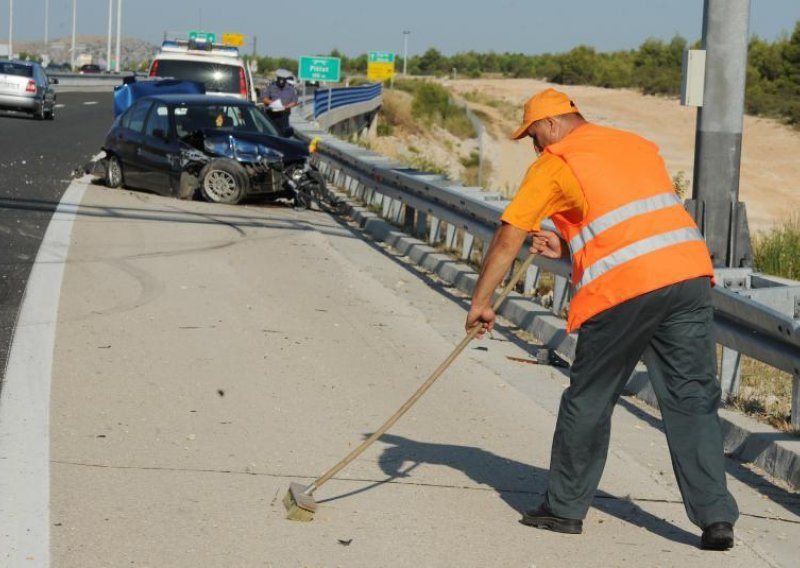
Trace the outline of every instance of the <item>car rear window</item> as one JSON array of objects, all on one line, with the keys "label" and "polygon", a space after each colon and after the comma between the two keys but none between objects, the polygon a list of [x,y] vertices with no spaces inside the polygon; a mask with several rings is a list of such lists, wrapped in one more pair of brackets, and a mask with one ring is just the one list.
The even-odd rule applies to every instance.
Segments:
[{"label": "car rear window", "polygon": [[13,75],[24,77],[33,77],[33,67],[28,65],[24,65],[7,62],[0,62],[0,74]]},{"label": "car rear window", "polygon": [[237,66],[196,61],[158,60],[155,75],[161,77],[170,77],[182,80],[191,80],[204,83],[207,91],[212,91],[228,93],[238,93],[240,89],[240,67]]}]

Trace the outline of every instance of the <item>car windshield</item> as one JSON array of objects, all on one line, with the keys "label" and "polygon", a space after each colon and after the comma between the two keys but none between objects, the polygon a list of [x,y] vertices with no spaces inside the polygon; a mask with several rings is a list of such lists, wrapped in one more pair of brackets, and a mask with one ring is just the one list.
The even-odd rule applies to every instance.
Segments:
[{"label": "car windshield", "polygon": [[170,77],[183,80],[190,80],[204,83],[208,92],[240,93],[240,67],[236,66],[200,61],[184,61],[160,59],[154,69],[155,76],[162,77]]},{"label": "car windshield", "polygon": [[279,135],[275,127],[261,112],[256,106],[248,104],[232,104],[219,103],[215,104],[186,104],[178,106],[174,109],[176,128],[179,137],[183,137],[197,130],[209,129],[232,133],[243,133],[264,134],[274,136]]},{"label": "car windshield", "polygon": [[33,67],[29,65],[24,65],[6,61],[4,62],[0,62],[0,74],[21,76],[22,77],[33,77]]}]

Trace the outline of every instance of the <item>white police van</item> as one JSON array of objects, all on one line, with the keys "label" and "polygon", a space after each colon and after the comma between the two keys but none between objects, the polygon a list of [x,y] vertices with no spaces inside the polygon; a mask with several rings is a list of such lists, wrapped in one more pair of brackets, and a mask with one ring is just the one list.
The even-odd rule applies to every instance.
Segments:
[{"label": "white police van", "polygon": [[257,103],[257,95],[252,75],[249,68],[240,56],[238,48],[216,43],[214,34],[206,33],[194,33],[185,38],[164,40],[160,50],[152,62],[149,73],[150,77],[172,78],[182,80],[190,80],[204,83],[207,94],[227,95]]}]

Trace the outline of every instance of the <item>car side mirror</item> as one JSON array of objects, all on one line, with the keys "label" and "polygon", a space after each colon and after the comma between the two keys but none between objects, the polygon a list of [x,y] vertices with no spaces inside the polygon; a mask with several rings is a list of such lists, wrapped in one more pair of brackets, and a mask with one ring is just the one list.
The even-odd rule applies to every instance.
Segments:
[{"label": "car side mirror", "polygon": [[49,77],[48,80],[50,84],[59,84],[59,82],[58,78],[53,77]]}]

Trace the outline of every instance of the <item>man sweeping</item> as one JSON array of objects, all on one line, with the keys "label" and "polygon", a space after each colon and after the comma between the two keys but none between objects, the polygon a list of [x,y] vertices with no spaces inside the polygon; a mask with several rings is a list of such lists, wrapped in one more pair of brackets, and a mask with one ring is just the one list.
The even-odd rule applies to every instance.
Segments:
[{"label": "man sweeping", "polygon": [[[673,191],[672,183],[656,145],[634,134],[589,123],[566,94],[547,88],[525,103],[523,122],[513,135],[513,139],[531,138],[538,158],[528,170],[517,194],[503,214],[480,272],[466,321],[466,330],[482,325],[482,333],[491,330],[496,318],[490,299],[530,234],[533,238],[532,251],[550,258],[571,257],[573,294],[567,321],[568,332],[579,331],[569,387],[563,393],[553,440],[548,485],[543,504],[523,514],[522,524],[577,535],[599,484],[608,451],[611,416],[619,395],[638,361],[643,356],[660,406],[674,471],[689,519],[702,530],[701,546],[706,549],[725,550],[734,546],[733,525],[738,517],[737,504],[727,489],[718,409],[721,391],[716,380],[716,358],[710,290],[714,273],[705,240]],[[540,228],[543,218],[551,218],[559,234]]]}]

